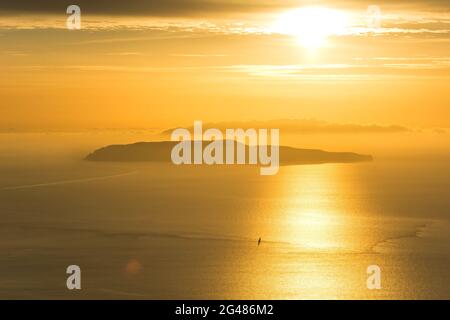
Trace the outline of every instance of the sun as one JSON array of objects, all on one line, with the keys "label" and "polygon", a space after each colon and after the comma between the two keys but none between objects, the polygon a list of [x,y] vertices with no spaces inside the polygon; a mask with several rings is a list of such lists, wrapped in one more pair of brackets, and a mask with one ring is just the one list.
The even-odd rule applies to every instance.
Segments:
[{"label": "sun", "polygon": [[292,10],[282,14],[278,18],[273,27],[273,32],[283,34],[290,35],[296,37],[300,45],[308,49],[316,49],[326,45],[328,37],[334,35],[344,34],[348,26],[348,18],[345,12],[333,9],[318,7],[305,7]]}]

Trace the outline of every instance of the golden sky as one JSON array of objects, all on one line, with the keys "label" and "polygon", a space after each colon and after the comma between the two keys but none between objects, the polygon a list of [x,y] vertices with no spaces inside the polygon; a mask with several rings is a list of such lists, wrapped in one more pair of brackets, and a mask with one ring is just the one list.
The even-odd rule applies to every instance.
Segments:
[{"label": "golden sky", "polygon": [[59,1],[3,0],[0,5],[0,130],[70,130],[92,128],[141,128],[189,125],[196,119],[208,122],[283,119],[315,119],[337,123],[396,125],[418,128],[450,128],[450,3],[446,1],[380,1],[377,5],[381,12],[380,25],[374,25],[367,8],[373,2],[359,1],[281,1],[207,0],[125,1],[112,4],[108,1],[78,1],[82,12],[82,30],[66,30],[66,3]]}]

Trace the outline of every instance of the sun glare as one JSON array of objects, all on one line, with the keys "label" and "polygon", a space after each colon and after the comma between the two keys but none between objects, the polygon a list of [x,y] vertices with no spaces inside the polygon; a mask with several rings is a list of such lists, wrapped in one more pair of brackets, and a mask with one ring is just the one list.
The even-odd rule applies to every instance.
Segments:
[{"label": "sun glare", "polygon": [[348,17],[344,12],[337,10],[320,7],[307,7],[291,10],[281,15],[277,20],[274,25],[273,31],[277,33],[289,35],[296,37],[298,40],[299,44],[308,49],[316,49],[324,46],[326,44],[328,36],[335,35],[344,34],[348,26]]}]

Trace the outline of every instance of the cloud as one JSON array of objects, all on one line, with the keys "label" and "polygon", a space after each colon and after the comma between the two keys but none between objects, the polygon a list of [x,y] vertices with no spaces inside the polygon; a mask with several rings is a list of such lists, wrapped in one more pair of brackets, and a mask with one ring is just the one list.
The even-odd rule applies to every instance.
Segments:
[{"label": "cloud", "polygon": [[[100,0],[77,0],[76,4],[82,8],[82,12],[89,14],[112,15],[129,15],[182,16],[200,14],[208,12],[235,12],[262,11],[284,9],[309,5],[320,5],[334,7],[358,7],[360,8],[374,3],[370,0],[340,0],[336,1],[318,0],[260,0],[256,1],[240,0],[130,0],[122,1]],[[4,14],[14,14],[14,12],[27,13],[65,13],[66,8],[73,3],[72,1],[48,0],[2,0],[0,3],[0,11]],[[392,1],[384,0],[377,3],[380,7],[397,6],[425,6],[430,9],[450,8],[450,4],[448,0],[403,0]]]},{"label": "cloud", "polygon": [[[256,129],[263,128],[276,128],[286,134],[357,134],[380,133],[401,133],[412,132],[415,130],[399,125],[360,124],[346,123],[335,123],[310,119],[278,119],[280,120],[256,121],[224,122],[214,123],[207,123],[203,125],[203,129],[216,128],[223,131],[228,128],[238,128],[247,129],[252,128]],[[162,132],[163,135],[170,135],[170,133],[177,128],[171,128]],[[188,127],[189,130],[193,130],[193,127]]]},{"label": "cloud", "polygon": [[[443,58],[425,59],[400,60],[403,58],[392,58],[392,61],[387,58],[379,58],[384,60],[369,59],[363,64],[349,64],[287,65],[189,65],[163,66],[118,64],[84,64],[62,65],[54,64],[1,66],[0,70],[20,70],[30,72],[48,70],[71,70],[83,72],[114,72],[137,73],[196,73],[200,72],[211,74],[234,74],[240,77],[256,79],[274,79],[293,82],[300,81],[312,82],[319,81],[376,81],[390,79],[447,79],[450,75],[450,58]],[[192,57],[196,59],[224,57],[227,55],[190,54],[174,56],[179,58]],[[101,53],[101,55],[110,55],[127,57],[133,57],[145,54],[137,52],[122,52]],[[359,58],[361,62],[367,59]]]},{"label": "cloud", "polygon": [[432,131],[438,134],[446,134],[448,131],[448,129],[442,128],[436,128]]},{"label": "cloud", "polygon": [[143,54],[139,52],[128,52],[124,51],[126,52],[112,52],[106,53],[106,55],[113,56],[139,56]]},{"label": "cloud", "polygon": [[[342,64],[320,64],[314,65],[310,64],[296,65],[236,65],[217,67],[217,71],[241,73],[253,78],[273,78],[289,80],[315,80],[334,81],[339,80],[344,81],[348,80],[353,81],[373,81],[382,78],[413,78],[420,77],[433,78],[448,77],[450,73],[450,66],[448,58],[424,61],[417,61],[413,59],[409,60],[400,61],[394,60],[379,61],[375,60],[364,63]],[[439,70],[439,74],[435,73]]]},{"label": "cloud", "polygon": [[[167,16],[176,16],[189,15],[207,12],[255,11],[292,5],[294,1],[287,1],[281,2],[273,0],[246,1],[242,0],[132,0],[122,1],[100,0],[77,0],[75,4],[79,5],[83,12],[89,14],[112,15],[144,15]],[[34,13],[65,13],[66,8],[74,2],[70,1],[42,0],[2,0],[0,3],[0,11],[9,12]]]},{"label": "cloud", "polygon": [[29,53],[21,51],[0,51],[0,55],[4,55],[18,57],[24,57],[29,56]]},{"label": "cloud", "polygon": [[177,57],[197,58],[214,57],[225,57],[229,55],[223,54],[185,54],[173,53],[175,54],[170,54],[170,56]]}]

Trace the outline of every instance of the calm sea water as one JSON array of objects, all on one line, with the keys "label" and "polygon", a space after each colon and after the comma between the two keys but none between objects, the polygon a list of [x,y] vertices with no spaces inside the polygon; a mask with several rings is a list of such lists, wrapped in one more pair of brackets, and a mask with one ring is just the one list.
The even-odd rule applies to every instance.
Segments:
[{"label": "calm sea water", "polygon": [[[432,159],[417,161],[378,161],[362,164],[294,166],[282,168],[277,176],[260,176],[258,168],[242,167],[177,167],[166,164],[128,164],[92,163],[62,158],[53,161],[30,159],[3,159],[0,168],[0,298],[127,299],[373,299],[450,299],[450,166],[448,162]],[[66,290],[66,267],[73,263],[82,268],[82,291]],[[367,290],[367,265],[380,265],[382,272],[382,290]],[[258,248],[257,241],[260,236],[263,241]]]}]

